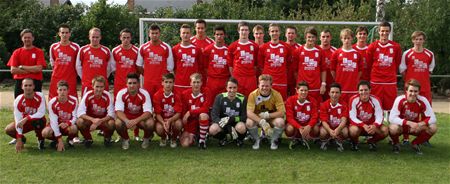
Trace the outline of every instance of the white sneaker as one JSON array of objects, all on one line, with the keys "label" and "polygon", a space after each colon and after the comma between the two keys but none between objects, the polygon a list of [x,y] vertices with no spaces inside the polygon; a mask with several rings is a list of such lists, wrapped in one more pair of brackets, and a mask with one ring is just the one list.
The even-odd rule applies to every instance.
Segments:
[{"label": "white sneaker", "polygon": [[11,145],[16,144],[17,140],[14,138],[7,144]]},{"label": "white sneaker", "polygon": [[122,149],[126,150],[129,149],[129,139],[125,140],[124,138],[122,141]]},{"label": "white sneaker", "polygon": [[137,136],[138,137],[133,138],[136,140],[134,141],[140,142],[143,140],[141,138]]},{"label": "white sneaker", "polygon": [[73,140],[74,143],[77,144],[81,143],[81,139],[80,141],[79,137],[74,137]]},{"label": "white sneaker", "polygon": [[177,141],[175,140],[171,140],[170,147],[172,148],[176,148],[177,146]]},{"label": "white sneaker", "polygon": [[260,139],[257,139],[252,147],[254,150],[258,150],[260,146]]},{"label": "white sneaker", "polygon": [[161,147],[165,147],[167,144],[167,139],[160,139],[159,147],[160,146]]},{"label": "white sneaker", "polygon": [[145,149],[149,147],[150,141],[148,138],[144,138],[141,146],[144,150]]},{"label": "white sneaker", "polygon": [[277,150],[278,148],[278,143],[277,145],[276,141],[273,141],[271,144],[271,145],[270,149],[273,150]]}]

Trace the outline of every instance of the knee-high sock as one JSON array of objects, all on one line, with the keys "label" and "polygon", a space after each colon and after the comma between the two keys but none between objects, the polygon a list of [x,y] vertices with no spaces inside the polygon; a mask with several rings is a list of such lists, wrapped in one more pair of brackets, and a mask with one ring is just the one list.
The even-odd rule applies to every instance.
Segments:
[{"label": "knee-high sock", "polygon": [[390,134],[390,136],[392,140],[394,145],[397,144],[399,144],[399,135],[394,135]]},{"label": "knee-high sock", "polygon": [[428,134],[426,131],[423,131],[413,140],[412,144],[414,145],[421,144],[430,139],[432,135]]},{"label": "knee-high sock", "polygon": [[119,134],[121,138],[125,140],[129,140],[129,136],[127,130],[128,129],[124,126],[123,125],[122,129],[117,129],[117,133]]},{"label": "knee-high sock", "polygon": [[272,139],[271,142],[277,141],[278,139],[279,137],[280,139],[282,132],[283,134],[284,129],[283,128],[275,127],[272,135]]},{"label": "knee-high sock", "polygon": [[200,127],[199,136],[199,143],[201,142],[205,142],[207,131],[208,133],[209,125],[209,121],[207,120],[200,120],[199,123],[199,129]]},{"label": "knee-high sock", "polygon": [[258,127],[256,126],[252,128],[247,129],[249,130],[248,131],[254,140],[259,140],[258,129]]},{"label": "knee-high sock", "polygon": [[139,137],[139,128],[136,127],[133,131],[134,131],[134,135],[135,137]]},{"label": "knee-high sock", "polygon": [[88,126],[87,128],[80,130],[80,131],[83,136],[85,140],[92,140],[92,137]]},{"label": "knee-high sock", "polygon": [[368,140],[368,143],[376,143],[385,138],[386,137],[382,134],[377,133],[373,135],[371,139]]}]

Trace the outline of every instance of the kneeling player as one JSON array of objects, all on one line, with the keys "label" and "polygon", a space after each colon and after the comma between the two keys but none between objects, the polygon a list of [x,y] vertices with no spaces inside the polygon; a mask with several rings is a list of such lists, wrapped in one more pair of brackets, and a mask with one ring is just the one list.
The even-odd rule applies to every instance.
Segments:
[{"label": "kneeling player", "polygon": [[182,134],[180,138],[180,143],[182,147],[188,147],[194,144],[197,137],[198,139],[198,145],[200,149],[206,149],[206,135],[208,131],[209,127],[209,118],[208,114],[209,106],[209,99],[207,99],[207,94],[202,92],[201,85],[202,87],[202,77],[200,73],[195,73],[190,76],[191,83],[191,89],[187,89],[182,93],[183,111],[183,118],[182,118],[184,129]]},{"label": "kneeling player", "polygon": [[342,152],[344,149],[342,145],[342,141],[346,139],[348,135],[347,123],[348,113],[348,108],[346,103],[340,100],[341,92],[341,86],[337,83],[332,83],[330,86],[330,91],[329,93],[330,99],[322,103],[320,109],[320,119],[321,123],[320,134],[321,144],[320,149],[327,150],[327,145],[330,138],[334,140],[336,144],[338,151]]},{"label": "kneeling player", "polygon": [[388,127],[382,124],[383,118],[383,112],[380,100],[376,97],[370,94],[370,82],[362,80],[357,86],[359,94],[354,96],[350,98],[350,109],[349,114],[350,122],[349,133],[352,140],[352,145],[351,147],[352,151],[358,151],[359,149],[358,142],[359,144],[359,136],[362,135],[369,136],[373,137],[367,141],[369,146],[369,150],[376,151],[376,143],[388,136]]},{"label": "kneeling player", "polygon": [[175,94],[173,90],[174,82],[174,76],[171,72],[162,76],[162,84],[163,88],[156,92],[153,96],[152,100],[156,116],[156,132],[161,138],[160,142],[160,146],[166,146],[168,137],[171,139],[170,147],[174,148],[177,147],[177,138],[183,126],[180,116],[182,109],[181,99],[178,94]]},{"label": "kneeling player", "polygon": [[289,149],[293,149],[298,143],[301,143],[309,149],[309,145],[306,141],[319,136],[318,112],[317,103],[315,99],[309,97],[308,94],[309,87],[306,81],[302,81],[298,83],[296,90],[298,95],[290,96],[286,102],[286,113],[287,123],[285,131],[286,136],[292,139],[289,145]]},{"label": "kneeling player", "polygon": [[[258,81],[259,81],[258,88],[249,94],[247,108],[247,117],[246,124],[248,131],[255,141],[255,142],[252,148],[256,150],[259,149],[260,143],[260,138],[258,134],[258,125],[269,135],[271,135],[271,149],[274,150],[278,149],[278,140],[281,136],[284,130],[285,122],[284,118],[285,112],[285,108],[283,100],[281,94],[272,88],[272,76],[264,74],[259,76]],[[275,128],[272,132],[272,125]]]},{"label": "kneeling player", "polygon": [[230,78],[227,83],[226,90],[228,91],[217,95],[214,102],[211,114],[213,124],[210,126],[209,133],[219,139],[219,145],[223,147],[226,143],[226,134],[230,133],[234,141],[235,139],[237,144],[240,148],[243,144],[243,140],[245,137],[246,132],[246,128],[243,120],[247,120],[246,109],[246,98],[242,94],[237,92],[238,90],[238,81],[234,78]]},{"label": "kneeling player", "polygon": [[76,122],[77,126],[84,138],[84,143],[87,148],[90,148],[93,142],[91,132],[97,129],[102,130],[104,134],[104,146],[110,146],[111,142],[111,136],[114,130],[114,112],[113,99],[110,93],[105,90],[106,79],[102,76],[96,76],[92,81],[93,90],[91,90],[85,93],[84,94],[78,108],[77,113],[78,118]]},{"label": "kneeling player", "polygon": [[116,98],[115,109],[116,115],[115,126],[118,133],[122,139],[122,148],[126,150],[129,148],[129,140],[128,129],[133,129],[136,127],[143,129],[144,133],[143,140],[141,147],[144,149],[149,148],[150,140],[153,135],[154,125],[154,121],[152,115],[152,105],[150,96],[146,90],[139,87],[139,75],[135,73],[129,73],[127,76],[127,87],[119,91]]},{"label": "kneeling player", "polygon": [[48,126],[41,132],[43,136],[48,139],[53,140],[52,147],[56,145],[57,151],[64,151],[64,144],[62,140],[62,135],[68,136],[67,143],[68,141],[69,146],[73,146],[73,138],[77,135],[78,130],[75,124],[76,122],[77,98],[68,94],[69,92],[69,85],[66,81],[62,80],[57,83],[57,96],[53,98],[49,101],[48,107],[50,123],[50,126],[46,125]]},{"label": "kneeling player", "polygon": [[417,154],[423,154],[419,146],[421,144],[429,140],[437,131],[436,118],[430,104],[427,99],[419,94],[420,88],[420,83],[414,79],[410,79],[406,85],[406,95],[398,96],[395,101],[389,117],[390,124],[389,129],[390,136],[393,141],[393,149],[394,153],[399,153],[400,149],[399,142],[399,135],[405,133],[416,136],[416,139],[412,141],[412,147]]},{"label": "kneeling player", "polygon": [[40,150],[44,149],[44,139],[42,136],[42,129],[46,126],[45,111],[45,99],[42,93],[34,91],[35,86],[32,78],[25,78],[22,82],[22,90],[25,92],[17,97],[14,102],[14,122],[10,123],[5,129],[6,134],[16,139],[16,152],[22,152],[26,138],[22,135],[28,132],[34,130],[38,139],[38,147]]}]

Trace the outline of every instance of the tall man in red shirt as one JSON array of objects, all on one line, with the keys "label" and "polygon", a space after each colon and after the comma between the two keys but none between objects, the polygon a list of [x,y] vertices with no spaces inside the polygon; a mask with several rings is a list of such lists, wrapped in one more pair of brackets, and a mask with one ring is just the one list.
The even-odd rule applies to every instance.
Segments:
[{"label": "tall man in red shirt", "polygon": [[93,90],[86,91],[79,104],[77,112],[77,118],[76,124],[81,133],[85,139],[84,143],[87,148],[90,148],[93,142],[91,132],[97,129],[102,130],[104,134],[104,145],[108,147],[111,142],[111,136],[114,130],[114,104],[112,95],[107,91],[105,89],[106,83],[106,79],[101,76],[97,76],[92,79],[92,86]]},{"label": "tall man in red shirt", "polygon": [[[324,60],[327,66],[326,73],[327,71],[327,75],[326,82],[327,86],[334,82],[334,79],[331,74],[331,60],[332,54],[338,49],[331,45],[332,36],[330,30],[326,29],[322,31],[320,35],[320,42],[321,40],[320,48],[321,46],[323,52]],[[325,100],[329,98],[328,91],[329,93],[329,88],[327,87],[326,90],[326,91],[322,96],[323,100]]]},{"label": "tall man in red shirt", "polygon": [[369,32],[367,27],[363,26],[359,26],[356,30],[356,33],[357,43],[353,44],[353,49],[355,49],[360,55],[362,59],[362,67],[361,65],[362,74],[360,78],[360,80],[363,80],[370,81],[370,76],[371,68],[368,64],[368,58],[367,51],[366,53],[368,46],[367,45],[368,32]]},{"label": "tall man in red shirt", "polygon": [[288,71],[288,94],[289,96],[297,94],[296,93],[296,76],[294,75],[295,71],[293,69],[293,62],[292,57],[295,50],[301,46],[300,44],[296,42],[297,34],[297,28],[293,26],[287,26],[286,29],[285,35],[286,39],[286,43],[290,46],[291,60],[291,61],[287,67]]},{"label": "tall man in red shirt", "polygon": [[[100,44],[101,36],[101,30],[95,27],[89,30],[89,36],[90,44],[81,47],[79,52],[77,56],[76,65],[76,70],[78,75],[81,79],[82,85],[82,95],[89,90],[92,90],[92,86],[91,82],[93,78],[99,75],[107,79],[111,72],[112,62],[112,54],[108,48]],[[108,82],[106,79],[105,89],[109,91]]]},{"label": "tall man in red shirt", "polygon": [[68,136],[67,141],[69,146],[73,146],[73,139],[77,134],[78,130],[76,124],[76,115],[78,100],[75,96],[69,95],[69,83],[63,80],[60,80],[57,85],[57,91],[58,95],[50,100],[49,99],[48,107],[50,124],[42,130],[42,134],[45,138],[53,140],[51,145],[56,147],[58,151],[64,151],[64,144],[62,140],[62,135]]},{"label": "tall man in red shirt", "polygon": [[241,92],[244,96],[248,96],[257,87],[256,80],[256,74],[259,73],[257,66],[257,62],[258,50],[259,46],[255,43],[249,40],[249,24],[246,22],[240,22],[238,25],[239,39],[231,44],[228,48],[230,54],[229,55],[230,66],[232,67],[232,76],[239,81],[238,86]]},{"label": "tall man in red shirt", "polygon": [[208,46],[203,50],[202,57],[204,69],[207,69],[203,73],[207,73],[206,86],[209,91],[209,99],[214,99],[216,95],[225,91],[224,85],[226,84],[228,79],[230,76],[230,69],[231,71],[230,64],[228,54],[229,54],[228,49],[225,45],[225,28],[222,26],[216,26],[214,30],[215,43]]},{"label": "tall man in red shirt", "polygon": [[42,69],[46,67],[46,64],[43,51],[33,45],[34,37],[32,31],[29,29],[24,29],[20,34],[23,43],[23,47],[19,48],[14,51],[7,64],[7,66],[11,67],[11,73],[15,81],[14,97],[16,97],[23,93],[22,84],[22,80],[26,78],[31,78],[34,82],[34,90],[40,92],[42,89],[42,80],[43,78]]},{"label": "tall man in red shirt", "polygon": [[203,51],[208,46],[214,43],[214,40],[213,40],[206,35],[207,28],[206,27],[206,21],[202,19],[199,19],[195,21],[195,27],[196,35],[190,38],[192,44],[193,44],[199,48]]},{"label": "tall man in red shirt", "polygon": [[412,79],[406,83],[406,94],[399,96],[396,98],[389,116],[389,133],[393,143],[393,153],[400,153],[399,138],[400,134],[405,133],[417,136],[412,142],[411,146],[415,151],[419,155],[423,154],[419,146],[421,144],[429,140],[437,131],[436,118],[430,104],[427,99],[419,94],[421,86],[417,80]]},{"label": "tall man in red shirt", "polygon": [[49,51],[49,57],[50,63],[53,67],[53,70],[50,82],[49,99],[57,96],[57,85],[60,80],[65,80],[68,84],[70,86],[69,91],[69,95],[77,97],[77,88],[76,90],[77,82],[77,75],[75,66],[76,64],[76,58],[80,48],[78,44],[70,41],[71,34],[71,30],[69,26],[64,24],[59,27],[58,36],[60,37],[60,41],[51,45]]},{"label": "tall man in red shirt", "polygon": [[122,140],[122,148],[126,150],[129,148],[129,139],[128,130],[137,127],[144,130],[143,141],[141,147],[144,149],[148,148],[150,143],[150,139],[153,137],[154,123],[153,117],[151,116],[153,112],[152,108],[152,104],[150,96],[146,90],[139,87],[139,75],[135,73],[129,73],[127,76],[127,88],[121,89],[116,97],[115,108],[115,112],[117,117],[115,121],[115,126],[119,135],[121,136]]},{"label": "tall man in red shirt", "polygon": [[201,58],[201,49],[192,44],[190,40],[191,34],[191,28],[188,24],[183,24],[180,29],[180,34],[181,42],[172,48],[175,65],[175,70],[174,68],[175,76],[175,89],[174,87],[175,92],[181,94],[185,90],[191,88],[190,81],[189,77],[194,73],[199,72],[202,67]]},{"label": "tall man in red shirt", "polygon": [[169,72],[173,73],[174,66],[174,62],[172,53],[172,49],[170,45],[160,40],[161,31],[159,26],[155,24],[151,25],[148,33],[149,35],[150,41],[140,46],[138,54],[137,64],[139,73],[143,74],[144,78],[143,84],[143,88],[151,94],[153,94],[160,89],[162,80],[161,76]]},{"label": "tall man in red shirt", "polygon": [[326,65],[323,54],[322,49],[318,46],[316,46],[317,34],[317,30],[313,27],[307,27],[305,30],[305,37],[306,43],[294,51],[293,56],[293,68],[297,77],[297,81],[306,81],[310,87],[309,91],[309,95],[320,103],[321,101],[321,95],[325,94],[326,88]]},{"label": "tall man in red shirt", "polygon": [[291,57],[289,45],[281,41],[280,40],[280,26],[276,24],[269,24],[269,34],[272,39],[268,42],[260,46],[258,56],[258,60],[260,68],[262,68],[262,74],[267,74],[272,76],[273,80],[272,88],[279,92],[282,96],[285,101],[287,98],[287,67],[291,61]]},{"label": "tall man in red shirt", "polygon": [[29,78],[22,79],[22,89],[24,93],[18,96],[14,101],[14,121],[6,126],[5,131],[8,135],[12,137],[17,139],[16,146],[16,153],[20,152],[23,150],[26,139],[23,134],[28,132],[34,130],[38,139],[38,147],[40,150],[44,149],[44,139],[42,135],[42,129],[46,126],[45,109],[45,99],[44,95],[40,92],[35,92],[33,79]]},{"label": "tall man in red shirt", "polygon": [[388,111],[391,109],[394,101],[397,96],[397,74],[399,63],[400,65],[402,51],[399,44],[393,41],[389,40],[389,35],[391,31],[391,25],[387,22],[383,22],[379,24],[378,32],[380,36],[380,39],[370,44],[367,50],[368,58],[368,65],[372,67],[371,73],[370,80],[372,88],[372,93],[376,96],[380,98],[382,104],[383,110]]}]

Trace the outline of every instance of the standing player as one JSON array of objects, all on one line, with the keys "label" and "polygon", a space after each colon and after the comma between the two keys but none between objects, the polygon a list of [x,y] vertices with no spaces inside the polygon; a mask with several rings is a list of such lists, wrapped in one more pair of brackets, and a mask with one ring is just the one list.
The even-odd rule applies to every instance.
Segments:
[{"label": "standing player", "polygon": [[[113,63],[112,56],[110,50],[106,47],[100,44],[101,36],[101,30],[95,27],[90,29],[89,36],[90,44],[81,47],[79,52],[77,56],[76,65],[77,74],[81,78],[82,86],[82,94],[86,93],[88,90],[92,90],[92,86],[91,81],[95,76],[99,75],[107,79],[111,72],[112,61]],[[105,88],[108,92],[109,89],[107,80],[105,80]]]},{"label": "standing player", "polygon": [[260,68],[262,68],[262,74],[272,75],[273,79],[273,88],[281,94],[284,100],[288,99],[287,98],[287,67],[291,61],[290,47],[279,39],[280,35],[280,29],[279,25],[275,24],[269,24],[269,34],[272,39],[268,42],[260,46],[258,56],[258,60]]},{"label": "standing player", "polygon": [[160,146],[164,147],[167,143],[167,139],[171,138],[170,147],[174,148],[177,147],[177,139],[183,127],[182,120],[181,122],[182,105],[181,98],[179,94],[175,94],[173,90],[174,80],[175,76],[171,73],[168,73],[162,76],[162,87],[164,87],[154,94],[152,100],[156,117],[156,124],[155,128],[157,134],[161,137]]},{"label": "standing player", "polygon": [[[246,124],[248,131],[252,137],[255,141],[255,142],[252,148],[256,150],[260,148],[260,138],[258,134],[258,126],[262,128],[267,135],[271,136],[271,149],[274,150],[278,149],[278,140],[281,136],[284,130],[285,122],[284,118],[285,114],[285,108],[283,100],[281,94],[272,88],[272,77],[269,75],[262,74],[264,75],[259,76],[259,85],[257,89],[250,93],[248,98],[247,109],[247,117]],[[274,128],[272,131],[272,125]]]},{"label": "standing player", "polygon": [[174,63],[171,46],[166,43],[160,40],[161,31],[159,26],[155,24],[151,25],[148,33],[149,35],[150,41],[140,46],[138,54],[138,58],[136,64],[138,67],[139,74],[143,74],[144,80],[143,88],[149,92],[150,94],[154,94],[161,86],[161,76],[169,72],[173,74]]},{"label": "standing player", "polygon": [[34,130],[38,139],[38,146],[39,150],[44,150],[44,139],[42,135],[42,129],[46,126],[45,109],[45,100],[44,95],[40,92],[35,92],[34,89],[35,86],[32,78],[24,78],[22,81],[22,89],[24,93],[18,96],[14,101],[14,122],[13,122],[6,126],[5,131],[8,135],[16,139],[16,152],[18,153],[23,150],[26,139],[23,134],[28,132]]},{"label": "standing player", "polygon": [[415,31],[411,36],[414,47],[404,52],[402,58],[401,63],[399,67],[399,71],[403,76],[404,81],[406,82],[414,78],[421,84],[420,95],[425,97],[431,104],[432,100],[430,80],[430,75],[434,69],[435,63],[434,54],[423,46],[426,40],[426,36],[424,32],[420,31]]},{"label": "standing player", "polygon": [[380,101],[377,97],[370,94],[370,82],[362,80],[357,85],[359,94],[352,97],[349,102],[350,109],[349,114],[350,124],[349,131],[349,135],[352,141],[351,148],[354,152],[359,150],[359,136],[362,135],[369,136],[373,137],[367,140],[369,146],[369,150],[376,151],[376,143],[387,137],[388,133],[388,127],[382,124],[383,120],[383,113]]},{"label": "standing player", "polygon": [[97,129],[103,131],[104,135],[104,145],[108,147],[111,142],[111,136],[114,130],[114,105],[113,98],[109,92],[105,90],[106,83],[106,79],[102,76],[97,76],[92,79],[92,86],[93,90],[86,91],[83,96],[78,108],[77,113],[78,118],[76,122],[77,126],[84,138],[85,147],[90,148],[93,142],[91,132]]},{"label": "standing player", "polygon": [[202,50],[203,51],[208,46],[214,43],[214,41],[206,35],[207,28],[206,27],[206,21],[202,19],[199,19],[195,21],[195,27],[196,35],[190,38],[191,43]]},{"label": "standing player", "polygon": [[174,55],[173,55],[175,63],[175,85],[174,92],[181,94],[185,90],[191,88],[189,78],[192,74],[200,71],[201,65],[201,49],[192,44],[190,40],[191,34],[191,28],[188,24],[183,24],[180,29],[180,34],[181,42],[173,47],[173,51]]},{"label": "standing player", "polygon": [[324,94],[326,90],[326,63],[324,62],[323,55],[321,48],[315,45],[317,38],[317,30],[313,27],[307,27],[305,30],[305,37],[306,43],[294,51],[293,56],[293,68],[297,76],[297,81],[305,81],[310,85],[309,94],[312,98],[317,99],[320,104],[321,100],[321,94]]},{"label": "standing player", "polygon": [[70,41],[71,34],[71,30],[69,26],[64,24],[59,27],[58,35],[60,38],[60,42],[55,43],[50,46],[49,53],[49,57],[50,63],[53,67],[53,70],[50,82],[49,99],[57,96],[58,81],[65,80],[68,84],[70,86],[69,91],[69,95],[76,97],[78,97],[76,88],[77,84],[76,71],[75,66],[76,62],[76,58],[80,48],[78,44]]},{"label": "standing player", "polygon": [[430,104],[427,99],[419,94],[420,88],[421,88],[420,83],[416,80],[412,79],[406,83],[406,95],[402,95],[396,98],[389,117],[390,124],[389,129],[390,136],[393,141],[393,149],[394,153],[399,153],[400,149],[399,142],[399,138],[400,134],[409,134],[417,136],[412,142],[411,146],[417,154],[423,154],[419,146],[421,144],[429,140],[437,131],[436,118]]},{"label": "standing player", "polygon": [[320,136],[321,144],[320,149],[327,150],[327,145],[330,139],[334,140],[337,146],[337,150],[341,152],[344,150],[342,143],[348,136],[348,126],[347,128],[348,110],[347,103],[340,100],[341,92],[341,87],[338,83],[334,83],[330,85],[330,90],[329,94],[330,98],[321,104],[320,111],[320,123],[321,121]]},{"label": "standing player", "polygon": [[[384,111],[388,111],[391,109],[394,101],[397,96],[397,74],[399,63],[400,65],[402,51],[399,44],[393,41],[389,40],[389,35],[391,31],[391,24],[387,22],[383,22],[379,24],[378,32],[380,36],[380,39],[370,44],[367,50],[368,58],[368,65],[372,68],[371,73],[370,80],[373,94],[380,98],[382,106]],[[386,113],[387,118],[387,112]]]},{"label": "standing player", "polygon": [[[315,99],[309,97],[308,95],[309,85],[304,81],[300,81],[297,86],[297,95],[294,95],[288,98],[286,102],[286,118],[287,123],[285,131],[286,136],[291,138],[291,142],[288,149],[293,149],[300,142],[304,145],[309,149],[309,145],[306,141],[318,137],[320,128],[318,122],[318,104]],[[301,141],[298,140],[301,139]]]},{"label": "standing player", "polygon": [[46,64],[43,51],[33,45],[34,37],[33,32],[29,29],[25,29],[20,32],[21,39],[23,43],[23,47],[16,49],[11,56],[6,66],[11,66],[11,73],[15,81],[14,96],[16,98],[23,93],[23,89],[21,87],[23,86],[22,79],[29,78],[33,80],[35,89],[33,90],[41,93],[42,87],[42,80],[43,78],[42,69],[46,67]]},{"label": "standing player", "polygon": [[213,124],[209,127],[209,133],[213,136],[219,139],[219,145],[223,147],[226,143],[226,134],[231,134],[233,139],[236,140],[236,144],[240,147],[243,145],[243,141],[245,137],[246,131],[245,125],[243,121],[247,119],[246,104],[247,100],[242,94],[238,93],[238,82],[235,78],[230,78],[227,82],[226,88],[227,92],[222,93],[216,96],[214,102],[211,114]]},{"label": "standing player", "polygon": [[[325,62],[327,66],[326,71],[326,82],[327,86],[331,86],[329,85],[334,82],[334,79],[331,74],[331,60],[332,54],[338,49],[333,46],[331,46],[331,42],[332,38],[331,31],[327,29],[326,29],[322,31],[320,35],[320,39],[321,43],[320,46],[322,49],[323,53],[323,57]],[[325,100],[329,98],[328,91],[329,93],[329,88],[326,88],[326,92],[322,95],[323,100]]]},{"label": "standing player", "polygon": [[342,30],[340,34],[340,38],[342,42],[342,47],[337,50],[332,54],[330,67],[332,76],[336,82],[342,85],[342,94],[340,99],[346,103],[348,103],[350,98],[357,93],[357,86],[359,79],[361,75],[361,57],[357,51],[352,48],[353,32],[347,28]]},{"label": "standing player", "polygon": [[263,26],[259,25],[255,25],[253,28],[253,35],[255,40],[253,41],[259,46],[260,46],[264,44],[264,30]]},{"label": "standing player", "polygon": [[64,144],[62,140],[62,135],[68,136],[67,141],[69,146],[73,146],[73,139],[77,134],[78,130],[76,124],[76,117],[77,105],[78,105],[76,97],[68,94],[70,89],[68,82],[60,80],[57,85],[57,93],[59,95],[55,97],[50,100],[48,106],[50,124],[43,129],[42,133],[43,137],[53,140],[52,144],[57,147],[57,151],[64,151]]},{"label": "standing player", "polygon": [[290,58],[291,61],[287,67],[288,69],[288,94],[289,96],[297,94],[296,93],[296,76],[294,75],[295,71],[293,69],[293,62],[292,57],[295,50],[301,46],[301,45],[296,42],[297,34],[297,28],[293,26],[287,26],[286,29],[285,35],[286,39],[286,43],[290,46],[291,60]]},{"label": "standing player", "polygon": [[139,87],[139,75],[135,73],[128,73],[127,76],[127,88],[120,90],[116,97],[115,109],[116,115],[115,126],[118,133],[122,139],[122,148],[126,150],[129,148],[129,140],[128,129],[133,129],[137,127],[143,129],[144,133],[143,140],[141,147],[144,149],[149,148],[150,140],[153,136],[154,125],[154,121],[152,116],[152,104],[150,96],[146,90]]},{"label": "standing player", "polygon": [[367,27],[363,26],[359,26],[356,30],[356,33],[357,43],[353,44],[353,49],[354,49],[360,54],[362,61],[362,67],[361,65],[362,74],[360,78],[360,80],[363,80],[370,81],[370,76],[371,68],[368,64],[368,57],[367,52],[366,52],[368,47],[367,44],[368,32],[369,32]]},{"label": "standing player", "polygon": [[230,76],[230,69],[231,71],[230,64],[228,58],[228,53],[229,55],[228,49],[225,45],[225,39],[224,41],[225,34],[225,30],[223,26],[216,26],[214,30],[215,43],[208,46],[204,49],[203,54],[203,63],[204,69],[207,69],[207,71],[202,73],[207,73],[206,86],[210,93],[208,99],[214,99],[217,94],[224,92],[223,83],[224,85]]},{"label": "standing player", "polygon": [[188,147],[194,144],[196,139],[198,139],[198,145],[200,149],[206,149],[206,135],[208,131],[209,127],[209,120],[208,111],[210,107],[210,104],[207,93],[206,91],[202,91],[202,77],[200,73],[195,73],[190,76],[191,83],[191,89],[185,90],[182,94],[183,109],[182,118],[184,129],[182,134],[180,138],[180,143],[182,147]]},{"label": "standing player", "polygon": [[247,22],[240,22],[238,25],[239,39],[231,44],[228,49],[229,51],[229,60],[231,64],[232,70],[232,76],[240,82],[238,87],[243,95],[247,96],[257,87],[256,80],[256,74],[259,72],[257,68],[257,60],[258,50],[259,46],[255,43],[249,40],[249,26]]}]

